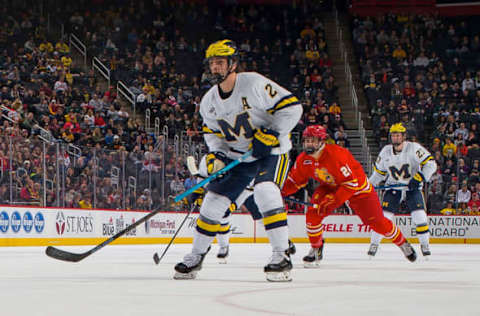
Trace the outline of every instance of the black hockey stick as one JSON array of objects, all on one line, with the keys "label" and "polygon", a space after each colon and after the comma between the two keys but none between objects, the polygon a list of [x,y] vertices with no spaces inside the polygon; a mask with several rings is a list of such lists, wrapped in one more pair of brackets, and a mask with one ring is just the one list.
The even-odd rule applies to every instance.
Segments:
[{"label": "black hockey stick", "polygon": [[[175,203],[181,200],[192,193],[199,188],[202,187],[219,176],[241,163],[246,159],[252,155],[252,151],[248,151],[239,158],[229,163],[227,166],[204,179],[183,193],[175,197]],[[158,253],[154,253],[153,258],[154,262],[158,265],[161,260],[173,242],[186,220],[195,208],[194,204],[187,214],[172,238],[164,251],[159,258]],[[195,159],[192,157],[187,157],[187,167],[192,175],[198,175],[198,169],[195,163]]]},{"label": "black hockey stick", "polygon": [[186,215],[182,222],[167,246],[163,252],[159,258],[159,256],[157,252],[154,253],[153,258],[154,262],[158,265],[163,257],[164,257],[167,251],[175,239],[177,235],[180,231],[187,219],[194,210],[196,207],[196,205],[194,204]]},{"label": "black hockey stick", "polygon": [[161,208],[158,208],[134,223],[128,226],[124,229],[98,245],[84,253],[74,253],[59,249],[49,245],[46,249],[46,255],[55,259],[71,262],[78,262],[89,256],[127,233],[134,228],[145,222],[160,212]]}]

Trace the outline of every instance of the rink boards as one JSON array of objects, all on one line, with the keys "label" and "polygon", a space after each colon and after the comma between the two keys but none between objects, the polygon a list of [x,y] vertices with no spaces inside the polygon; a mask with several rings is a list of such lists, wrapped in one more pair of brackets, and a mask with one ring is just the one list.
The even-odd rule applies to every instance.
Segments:
[{"label": "rink boards", "polygon": [[[56,245],[92,245],[97,244],[110,237],[145,216],[149,212],[139,211],[95,210],[19,207],[0,207],[0,246],[33,246]],[[480,243],[480,216],[432,216],[428,218],[432,243]],[[153,244],[168,243],[187,213],[161,212],[147,222],[140,225],[123,237],[114,242],[120,244]],[[336,215],[327,217],[324,221],[324,236],[328,242],[359,243],[369,242],[370,228],[362,223],[358,217],[353,215]],[[249,214],[233,214],[231,223],[232,233],[231,242],[252,243],[259,243],[268,242],[262,221],[253,221]],[[305,216],[301,214],[291,214],[288,219],[290,238],[296,242],[308,242],[305,230]],[[174,242],[183,243],[191,243],[197,214],[191,214]],[[411,242],[417,242],[415,231],[409,216],[397,216],[394,221]]]}]

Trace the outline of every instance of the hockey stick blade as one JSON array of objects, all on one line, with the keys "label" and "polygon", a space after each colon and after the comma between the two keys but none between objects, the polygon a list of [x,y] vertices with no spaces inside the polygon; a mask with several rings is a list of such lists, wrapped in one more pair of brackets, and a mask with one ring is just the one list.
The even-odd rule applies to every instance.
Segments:
[{"label": "hockey stick blade", "polygon": [[169,243],[161,255],[160,257],[157,252],[154,253],[153,258],[154,261],[156,265],[158,265],[163,257],[164,257],[169,248],[174,241],[176,237],[182,228],[187,219],[195,209],[197,205],[193,205],[184,218],[182,222],[178,228],[174,235],[171,239]]},{"label": "hockey stick blade", "polygon": [[46,247],[46,255],[53,258],[64,261],[72,262],[76,262],[80,261],[90,254],[88,252],[86,253],[80,254],[68,252],[51,246]]},{"label": "hockey stick blade", "polygon": [[196,165],[195,158],[192,156],[188,156],[186,162],[187,160],[187,167],[191,175],[196,176],[200,175],[199,174],[199,171]]},{"label": "hockey stick blade", "polygon": [[160,259],[158,255],[158,253],[154,253],[153,259],[156,265],[158,265],[160,263]]},{"label": "hockey stick blade", "polygon": [[127,233],[134,228],[140,225],[148,220],[160,212],[160,209],[156,209],[158,210],[153,211],[139,220],[132,224],[128,226],[124,229],[113,236],[107,239],[98,245],[91,249],[83,253],[74,253],[66,251],[56,248],[52,246],[48,246],[45,251],[46,255],[52,258],[68,262],[78,262],[89,256]]}]

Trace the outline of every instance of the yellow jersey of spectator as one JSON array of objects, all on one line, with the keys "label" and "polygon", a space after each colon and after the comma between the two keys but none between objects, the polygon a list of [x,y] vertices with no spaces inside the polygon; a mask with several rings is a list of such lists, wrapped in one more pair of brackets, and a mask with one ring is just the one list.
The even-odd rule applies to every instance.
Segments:
[{"label": "yellow jersey of spectator", "polygon": [[454,156],[456,152],[457,148],[455,144],[451,142],[449,143],[447,143],[443,146],[442,151],[443,156],[448,157]]},{"label": "yellow jersey of spectator", "polygon": [[42,52],[53,52],[54,49],[52,44],[50,42],[46,41],[44,42],[42,42],[39,46],[39,50]]},{"label": "yellow jersey of spectator", "polygon": [[400,59],[401,58],[406,58],[406,53],[404,49],[400,46],[393,51],[392,56],[394,58]]},{"label": "yellow jersey of spectator", "polygon": [[155,93],[155,89],[153,85],[149,83],[146,83],[143,87],[143,91],[145,91],[147,93],[151,95],[154,95]]},{"label": "yellow jersey of spectator", "polygon": [[447,207],[443,209],[439,212],[443,215],[456,215],[456,210],[453,208],[449,208]]},{"label": "yellow jersey of spectator", "polygon": [[310,26],[306,26],[301,32],[300,35],[303,40],[306,37],[313,38],[311,39],[315,38],[316,34],[316,33]]},{"label": "yellow jersey of spectator", "polygon": [[65,121],[68,122],[77,123],[77,121],[76,116],[71,116],[70,114],[66,114],[65,116],[64,114]]},{"label": "yellow jersey of spectator", "polygon": [[341,109],[339,105],[335,102],[329,107],[329,113],[336,114],[341,114]]},{"label": "yellow jersey of spectator", "polygon": [[79,203],[80,208],[85,209],[91,209],[92,207],[92,203],[88,201],[84,200],[80,200]]},{"label": "yellow jersey of spectator", "polygon": [[55,46],[55,50],[59,52],[61,54],[65,54],[70,52],[69,46],[66,43],[62,42],[58,42]]},{"label": "yellow jersey of spectator", "polygon": [[70,86],[73,85],[73,75],[69,72],[68,71],[65,75],[65,79],[66,81]]},{"label": "yellow jersey of spectator", "polygon": [[66,68],[71,66],[70,65],[72,64],[72,59],[68,56],[63,56],[62,58],[61,56],[61,62],[64,64],[62,65]]},{"label": "yellow jersey of spectator", "polygon": [[320,57],[320,55],[318,51],[308,49],[305,54],[305,56],[309,61],[313,61],[319,59]]},{"label": "yellow jersey of spectator", "polygon": [[62,135],[63,140],[64,140],[69,143],[73,142],[75,137],[74,136],[71,132],[63,132]]}]

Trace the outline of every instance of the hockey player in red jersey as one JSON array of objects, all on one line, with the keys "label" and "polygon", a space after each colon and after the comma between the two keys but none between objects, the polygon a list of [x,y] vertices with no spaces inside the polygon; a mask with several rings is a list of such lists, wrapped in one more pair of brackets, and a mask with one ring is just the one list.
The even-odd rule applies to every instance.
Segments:
[{"label": "hockey player in red jersey", "polygon": [[294,166],[289,173],[282,190],[282,196],[290,196],[308,183],[309,178],[313,178],[320,183],[313,193],[311,201],[317,207],[309,207],[306,216],[306,229],[311,245],[311,250],[303,259],[306,267],[315,267],[323,257],[323,231],[321,227],[322,220],[347,201],[349,206],[360,218],[364,224],[368,224],[373,230],[383,235],[397,245],[411,262],[416,261],[416,253],[395,224],[384,216],[380,202],[361,165],[348,150],[339,146],[324,143],[327,136],[326,129],[320,125],[313,125],[307,127],[303,133],[303,141],[304,151],[298,157]]}]

